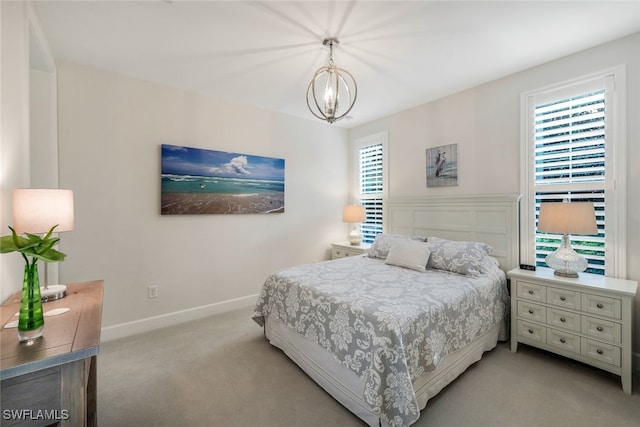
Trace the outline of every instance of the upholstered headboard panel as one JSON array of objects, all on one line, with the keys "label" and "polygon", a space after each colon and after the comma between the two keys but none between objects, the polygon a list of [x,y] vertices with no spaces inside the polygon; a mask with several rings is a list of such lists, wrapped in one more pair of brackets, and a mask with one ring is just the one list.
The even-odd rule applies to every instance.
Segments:
[{"label": "upholstered headboard panel", "polygon": [[498,260],[502,269],[507,271],[518,266],[519,262],[519,205],[520,195],[475,195],[471,196],[431,196],[423,198],[404,198],[388,199],[384,201],[385,216],[384,229],[386,233],[437,237],[454,240],[477,241],[487,243],[493,247],[492,255]]}]

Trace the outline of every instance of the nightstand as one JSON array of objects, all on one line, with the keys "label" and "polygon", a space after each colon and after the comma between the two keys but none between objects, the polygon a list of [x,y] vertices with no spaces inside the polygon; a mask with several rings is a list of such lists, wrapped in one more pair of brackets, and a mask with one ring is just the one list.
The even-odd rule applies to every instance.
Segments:
[{"label": "nightstand", "polygon": [[367,254],[372,244],[366,243],[362,243],[359,245],[352,245],[348,242],[340,242],[338,243],[331,243],[332,249],[332,259],[336,259],[345,257],[358,255]]},{"label": "nightstand", "polygon": [[[10,298],[0,307],[0,367],[0,388],[2,392],[3,426],[28,425],[97,426],[97,357],[99,353],[104,282],[100,280],[67,285],[67,297],[43,304],[45,312],[61,308],[69,308],[68,312],[55,316],[46,317],[44,335],[29,346],[18,342],[16,329],[3,327],[14,318],[20,304],[20,291]],[[43,413],[44,417],[30,418]]]},{"label": "nightstand", "polygon": [[624,393],[632,393],[632,335],[633,301],[638,285],[636,281],[618,279],[581,272],[578,278],[556,277],[551,269],[538,267],[536,271],[514,269],[506,273],[511,280],[511,350],[516,353],[519,342],[543,349],[596,367],[620,376]]}]

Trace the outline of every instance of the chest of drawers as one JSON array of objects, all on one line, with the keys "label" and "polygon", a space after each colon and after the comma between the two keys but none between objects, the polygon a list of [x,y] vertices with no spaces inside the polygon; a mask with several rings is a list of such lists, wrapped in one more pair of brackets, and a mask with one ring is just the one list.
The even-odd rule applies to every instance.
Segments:
[{"label": "chest of drawers", "polygon": [[511,350],[516,353],[518,343],[523,343],[565,356],[621,376],[624,393],[630,394],[632,387],[632,335],[633,301],[638,286],[637,282],[581,273],[579,278],[567,278],[555,276],[552,269],[539,268],[535,271],[515,269],[508,272],[511,283]]}]

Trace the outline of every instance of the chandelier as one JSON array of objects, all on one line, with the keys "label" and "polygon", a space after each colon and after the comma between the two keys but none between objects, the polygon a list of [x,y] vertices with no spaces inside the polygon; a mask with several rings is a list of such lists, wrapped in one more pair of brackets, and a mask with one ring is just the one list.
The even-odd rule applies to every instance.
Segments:
[{"label": "chandelier", "polygon": [[334,65],[333,56],[333,47],[339,44],[338,38],[330,37],[323,40],[323,45],[328,46],[330,51],[328,65],[317,70],[308,86],[306,97],[308,108],[314,116],[322,120],[332,123],[345,117],[351,110],[355,103],[357,95],[357,86],[354,78],[349,72]]}]

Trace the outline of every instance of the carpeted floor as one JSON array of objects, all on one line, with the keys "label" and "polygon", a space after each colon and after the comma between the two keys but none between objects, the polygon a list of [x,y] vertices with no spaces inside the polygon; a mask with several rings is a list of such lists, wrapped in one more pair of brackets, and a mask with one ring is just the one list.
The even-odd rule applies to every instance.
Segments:
[{"label": "carpeted floor", "polygon": [[[251,309],[247,308],[140,335],[103,343],[98,360],[98,423],[102,427],[155,426],[258,426],[262,427],[299,426],[363,426],[362,422],[345,409],[312,381],[280,351],[269,344],[263,336],[261,328],[251,320]],[[415,426],[446,427],[466,426],[517,427],[536,426],[589,427],[616,426],[640,426],[640,378],[634,377],[634,396],[624,394],[617,376],[522,345],[516,354],[511,353],[507,343],[501,343],[428,403]]]}]

